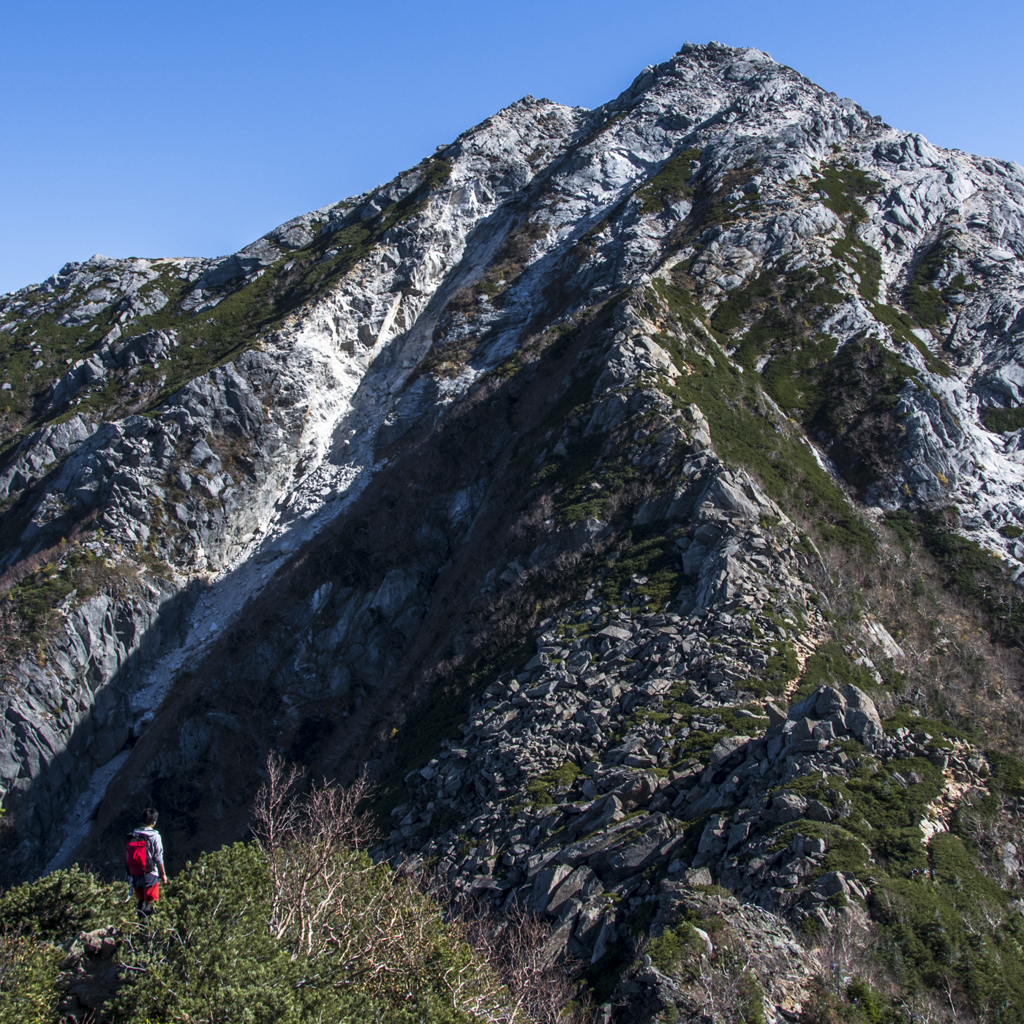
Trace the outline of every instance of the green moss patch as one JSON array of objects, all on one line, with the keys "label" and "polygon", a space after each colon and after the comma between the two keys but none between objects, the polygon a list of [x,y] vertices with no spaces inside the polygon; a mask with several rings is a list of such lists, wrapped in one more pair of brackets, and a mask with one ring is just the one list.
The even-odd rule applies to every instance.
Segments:
[{"label": "green moss patch", "polygon": [[700,148],[689,148],[670,159],[648,184],[637,190],[636,196],[642,201],[642,212],[646,214],[660,212],[666,203],[682,196],[692,194],[689,183],[694,175],[701,153]]},{"label": "green moss patch", "polygon": [[926,345],[914,332],[914,322],[909,316],[894,307],[880,303],[873,303],[872,310],[877,320],[889,327],[894,339],[913,346],[921,355],[929,371],[946,378],[953,376],[953,370],[945,361],[935,356]]},{"label": "green moss patch", "polygon": [[555,797],[564,796],[572,787],[580,772],[579,766],[573,762],[564,762],[561,766],[544,773],[530,780],[527,786],[527,792],[535,806],[545,806],[555,803]]},{"label": "green moss patch", "polygon": [[982,409],[981,414],[982,421],[986,429],[995,433],[1006,433],[1018,430],[1024,427],[1024,406],[1012,408],[1004,408],[991,406]]},{"label": "green moss patch", "polygon": [[850,683],[867,692],[877,689],[872,673],[865,667],[856,665],[844,652],[840,643],[828,642],[819,646],[814,653],[806,660],[798,689],[791,699],[795,703],[814,692],[824,684],[841,690]]},{"label": "green moss patch", "polygon": [[795,649],[789,641],[779,641],[774,644],[778,652],[769,656],[765,668],[759,676],[745,681],[744,686],[760,698],[769,695],[779,696],[784,693],[788,684],[798,677],[800,671]]},{"label": "green moss patch", "polygon": [[844,238],[833,244],[831,250],[832,256],[860,279],[856,281],[859,294],[867,301],[873,302],[878,299],[880,287],[882,267],[880,253],[861,239],[860,239],[852,225],[847,227]]},{"label": "green moss patch", "polygon": [[[621,557],[611,567],[602,585],[602,597],[610,604],[621,604],[628,590],[636,598],[647,598],[650,611],[655,611],[669,603],[687,580],[681,569],[678,551],[673,538],[665,534],[666,523],[661,522],[633,528],[629,531],[630,545]],[[645,577],[644,583],[632,583],[633,577]]]},{"label": "green moss patch", "polygon": [[869,550],[875,545],[870,531],[853,510],[845,496],[818,463],[807,444],[799,436],[782,431],[764,407],[755,382],[732,367],[716,341],[708,334],[696,345],[692,339],[693,329],[680,324],[680,334],[659,334],[659,343],[670,352],[683,372],[665,391],[681,406],[696,404],[708,419],[715,448],[724,459],[743,466],[757,476],[770,496],[798,516],[814,519],[822,536],[847,545]]},{"label": "green moss patch", "polygon": [[859,200],[873,196],[881,189],[881,183],[868,177],[864,171],[851,165],[843,163],[827,164],[821,169],[820,176],[810,183],[810,189],[825,192],[824,204],[840,217],[848,217],[854,222],[866,220],[867,212]]},{"label": "green moss patch", "polygon": [[907,284],[904,301],[907,309],[918,323],[927,327],[940,325],[947,321],[950,297],[969,287],[963,273],[954,274],[943,287],[935,287],[951,256],[945,237],[932,244],[919,258]]}]

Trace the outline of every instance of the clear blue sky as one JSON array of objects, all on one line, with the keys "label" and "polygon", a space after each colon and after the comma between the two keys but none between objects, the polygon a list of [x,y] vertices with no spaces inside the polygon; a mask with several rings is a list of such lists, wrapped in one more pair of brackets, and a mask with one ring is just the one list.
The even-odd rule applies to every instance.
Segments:
[{"label": "clear blue sky", "polygon": [[1024,162],[1024,114],[1020,83],[1024,37],[1024,3],[999,0],[856,0],[719,0],[698,2],[566,0],[392,2],[375,6],[343,0],[213,0],[166,3],[55,0],[47,5],[7,0],[0,16],[0,292],[42,280],[66,262],[100,252],[112,256],[218,255],[236,250],[287,218],[384,182],[496,110],[529,92],[571,105],[596,106],[618,94],[645,65],[665,60],[687,40],[757,46],[826,87],[851,98],[897,127],[920,132],[937,144]]}]

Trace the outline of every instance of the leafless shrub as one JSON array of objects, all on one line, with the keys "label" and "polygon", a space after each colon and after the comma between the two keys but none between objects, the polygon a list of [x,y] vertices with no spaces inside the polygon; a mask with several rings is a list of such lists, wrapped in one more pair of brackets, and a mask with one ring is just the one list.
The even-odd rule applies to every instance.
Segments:
[{"label": "leafless shrub", "polygon": [[536,1024],[583,1024],[589,1017],[588,1007],[575,1003],[576,985],[573,980],[573,969],[579,966],[569,961],[555,962],[550,945],[550,928],[540,917],[515,906],[500,917],[483,907],[463,914],[467,941],[491,966],[507,987],[517,1012]]},{"label": "leafless shrub", "polygon": [[[841,915],[827,931],[820,934],[811,955],[821,987],[831,995],[834,1003],[847,997],[850,982],[857,978],[869,983],[873,989],[886,995],[901,1012],[907,1024],[923,1024],[930,1021],[952,1021],[973,1024],[980,1019],[971,1009],[970,1002],[961,982],[952,970],[944,969],[936,989],[909,992],[894,979],[878,958],[876,948],[877,938],[864,915]],[[812,1009],[818,1001],[812,996],[810,1013],[805,1006],[805,1016],[809,1024],[834,1019]],[[884,894],[878,894],[890,914],[901,918],[904,912]],[[993,918],[989,923],[994,929],[1000,922]],[[995,907],[990,909],[998,917],[1002,916]]]},{"label": "leafless shrub", "polygon": [[842,995],[851,980],[857,975],[877,984],[880,969],[876,958],[872,955],[874,948],[871,929],[866,919],[859,915],[841,914],[815,939],[815,947],[811,954],[812,962],[828,988],[837,996]]},{"label": "leafless shrub", "polygon": [[1011,859],[1008,864],[1004,859],[1007,845],[1012,843],[1018,854],[1024,849],[1024,826],[1020,818],[1020,810],[1016,801],[1005,802],[994,814],[990,808],[981,807],[976,796],[968,792],[957,806],[957,827],[959,832],[972,843],[980,855],[979,866],[1005,888],[1020,887],[1020,879]]},{"label": "leafless shrub", "polygon": [[762,1004],[763,996],[760,985],[750,969],[750,960],[743,964],[728,968],[713,968],[702,971],[696,980],[703,997],[702,1015],[716,1022],[745,1022],[763,1013]]},{"label": "leafless shrub", "polygon": [[414,881],[419,888],[445,909],[446,916],[481,961],[489,967],[502,984],[511,1020],[536,1024],[585,1024],[593,1017],[589,999],[580,998],[575,978],[582,967],[581,963],[559,952],[552,944],[552,929],[544,918],[516,904],[499,913],[487,902],[455,893],[441,877],[425,869],[419,861],[409,863],[401,872]]},{"label": "leafless shrub", "polygon": [[837,621],[853,626],[866,615],[873,615],[888,629],[906,655],[891,667],[904,675],[906,685],[887,700],[890,708],[905,704],[930,717],[947,718],[968,731],[975,727],[986,736],[986,743],[1020,757],[1024,755],[1024,691],[1017,682],[1022,676],[1022,654],[993,641],[980,609],[944,586],[945,576],[931,555],[917,548],[909,555],[882,529],[877,550],[871,554],[819,543],[829,579],[820,579],[821,589],[829,597]]},{"label": "leafless shrub", "polygon": [[470,1013],[491,1024],[514,1024],[525,1019],[498,972],[469,942],[470,923],[450,914],[415,878],[371,861],[364,849],[378,837],[370,817],[358,808],[371,790],[363,777],[346,789],[325,782],[300,795],[304,773],[272,754],[267,760],[267,778],[255,802],[253,832],[269,868],[272,886],[269,931],[294,952],[317,962],[330,962],[338,984],[353,986],[386,998],[396,985],[441,985],[457,1010]]},{"label": "leafless shrub", "polygon": [[331,931],[326,923],[336,914],[337,904],[358,865],[351,854],[376,839],[376,831],[370,816],[357,810],[371,789],[364,775],[346,789],[324,782],[302,797],[296,792],[305,774],[295,766],[286,767],[282,759],[272,753],[266,762],[267,778],[257,794],[253,809],[253,834],[269,865],[272,887],[270,931],[278,939],[294,931],[298,950],[313,958],[327,945]]}]

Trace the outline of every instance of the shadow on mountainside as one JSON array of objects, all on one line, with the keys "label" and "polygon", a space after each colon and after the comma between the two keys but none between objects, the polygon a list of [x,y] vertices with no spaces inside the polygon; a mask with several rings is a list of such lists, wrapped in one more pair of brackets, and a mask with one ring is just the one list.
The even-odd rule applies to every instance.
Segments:
[{"label": "shadow on mountainside", "polygon": [[[530,497],[536,455],[548,430],[589,399],[600,365],[589,366],[567,386],[564,379],[611,318],[608,306],[591,322],[547,345],[539,359],[511,377],[489,376],[442,421],[410,433],[391,448],[389,460],[345,514],[302,548],[201,659],[182,673],[155,719],[110,784],[80,855],[103,867],[118,869],[121,841],[139,806],[152,802],[160,808],[171,868],[199,852],[246,834],[249,805],[268,749],[280,751],[318,773],[347,781],[382,747],[393,756],[429,716],[437,730],[453,729],[472,695],[455,685],[436,703],[409,711],[455,669],[476,659],[485,641],[506,650],[517,650],[539,614],[536,590],[481,598],[480,590],[492,569],[499,573],[515,558],[524,563],[548,529],[552,505],[544,493]],[[476,488],[476,505],[452,521],[453,498],[472,504]],[[552,587],[551,600],[573,585],[568,576]]]},{"label": "shadow on mountainside", "polygon": [[[131,696],[156,659],[177,647],[187,630],[185,623],[201,588],[192,584],[163,601],[141,641],[103,687],[103,693],[114,695],[104,700],[104,705],[113,705],[100,729],[111,732],[118,747],[108,759],[91,770],[87,767],[90,749],[98,736],[94,719],[96,707],[72,729],[66,744],[41,764],[44,769],[7,803],[11,818],[0,830],[0,885],[12,884],[38,873],[56,857],[69,834],[74,831],[78,811],[87,799],[94,779],[93,771],[101,773],[119,758],[123,758],[134,744],[127,709]],[[22,725],[18,731],[22,740],[29,738],[29,718],[10,706],[7,711],[8,719]],[[60,816],[64,827],[49,828],[44,813],[59,814],[61,805],[67,809]],[[69,846],[62,861],[70,862],[71,850]]]}]

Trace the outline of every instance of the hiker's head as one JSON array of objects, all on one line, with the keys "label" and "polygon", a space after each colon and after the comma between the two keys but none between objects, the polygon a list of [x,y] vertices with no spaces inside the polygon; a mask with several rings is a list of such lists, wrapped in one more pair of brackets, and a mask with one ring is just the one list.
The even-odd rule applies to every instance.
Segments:
[{"label": "hiker's head", "polygon": [[154,808],[145,808],[142,814],[142,823],[146,826],[155,826],[158,818],[158,811]]}]

